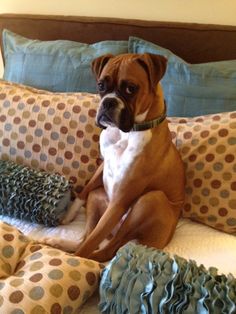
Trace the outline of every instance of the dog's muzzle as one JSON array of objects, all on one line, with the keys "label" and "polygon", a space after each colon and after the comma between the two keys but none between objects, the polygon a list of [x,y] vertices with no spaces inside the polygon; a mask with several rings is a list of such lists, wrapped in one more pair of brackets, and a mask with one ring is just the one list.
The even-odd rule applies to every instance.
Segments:
[{"label": "dog's muzzle", "polygon": [[101,100],[97,115],[96,120],[97,125],[102,128],[105,128],[109,126],[117,127],[124,132],[128,132],[132,129],[134,121],[133,116],[129,108],[125,104],[123,100],[118,97],[111,94],[112,95],[107,95]]}]

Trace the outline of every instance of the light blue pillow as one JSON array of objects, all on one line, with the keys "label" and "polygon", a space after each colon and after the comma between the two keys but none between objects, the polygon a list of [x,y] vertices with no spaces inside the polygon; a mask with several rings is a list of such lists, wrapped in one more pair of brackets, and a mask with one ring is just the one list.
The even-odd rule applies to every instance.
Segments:
[{"label": "light blue pillow", "polygon": [[130,53],[151,53],[163,55],[168,58],[168,65],[166,73],[161,82],[164,90],[164,93],[167,104],[167,112],[169,116],[195,116],[236,110],[236,60],[225,61],[196,64],[189,64],[168,50],[152,43],[136,37],[130,37],[129,40],[128,49]]},{"label": "light blue pillow", "polygon": [[5,61],[4,79],[10,81],[56,92],[77,92],[75,91],[96,93],[96,84],[95,79],[91,69],[91,61],[95,58],[107,53],[111,53],[115,55],[128,52],[128,41],[104,41],[95,43],[90,45],[82,43],[64,40],[44,41],[27,39],[8,30],[3,30],[3,50]]}]

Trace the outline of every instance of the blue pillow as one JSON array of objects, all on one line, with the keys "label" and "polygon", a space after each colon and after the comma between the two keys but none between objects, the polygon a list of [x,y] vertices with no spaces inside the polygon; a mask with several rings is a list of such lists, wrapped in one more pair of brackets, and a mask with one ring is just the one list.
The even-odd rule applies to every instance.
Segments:
[{"label": "blue pillow", "polygon": [[167,112],[169,116],[195,116],[236,110],[236,60],[225,61],[196,64],[189,64],[169,50],[166,49],[152,43],[136,37],[130,37],[129,40],[128,49],[130,53],[150,53],[163,55],[168,58],[168,65],[166,73],[161,81],[164,91],[165,98],[167,103]]},{"label": "blue pillow", "polygon": [[107,53],[111,53],[115,55],[128,52],[128,41],[104,41],[95,43],[90,45],[82,43],[65,40],[45,41],[27,39],[8,30],[3,30],[3,50],[5,61],[4,79],[10,81],[56,92],[77,92],[75,91],[96,93],[96,81],[91,69],[91,61],[95,58]]}]

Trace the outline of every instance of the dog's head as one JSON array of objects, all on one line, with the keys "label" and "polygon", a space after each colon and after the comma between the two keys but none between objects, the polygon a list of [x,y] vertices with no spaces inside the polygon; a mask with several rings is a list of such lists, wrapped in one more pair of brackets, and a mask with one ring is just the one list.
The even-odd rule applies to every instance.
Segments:
[{"label": "dog's head", "polygon": [[94,60],[92,64],[92,68],[97,80],[97,86],[101,99],[96,118],[96,122],[100,127],[105,128],[108,126],[115,126],[125,132],[130,132],[135,122],[142,122],[147,114],[150,107],[154,104],[157,91],[157,85],[165,73],[167,61],[165,57],[152,54],[124,54],[119,56],[105,55]]}]

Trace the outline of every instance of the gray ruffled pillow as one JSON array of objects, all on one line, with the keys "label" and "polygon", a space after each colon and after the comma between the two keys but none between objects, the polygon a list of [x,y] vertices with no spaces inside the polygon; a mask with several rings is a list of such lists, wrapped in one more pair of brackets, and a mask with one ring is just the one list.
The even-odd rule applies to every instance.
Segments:
[{"label": "gray ruffled pillow", "polygon": [[100,302],[99,306],[101,313],[113,314],[132,313],[148,314],[155,313],[171,314],[184,313],[188,314],[197,313],[204,314],[211,313],[230,314],[236,313],[236,280],[232,276],[218,275],[216,268],[206,269],[203,265],[199,266],[192,260],[188,261],[180,257],[176,256],[172,258],[165,252],[140,245],[136,245],[132,243],[128,243],[118,251],[116,255],[103,271],[100,286]]},{"label": "gray ruffled pillow", "polygon": [[50,174],[46,172],[32,169],[28,167],[17,164],[13,162],[0,160],[0,214],[10,216],[16,218],[23,219],[48,226],[54,226],[58,225],[65,214],[71,198],[71,184],[63,176],[56,174]]}]

